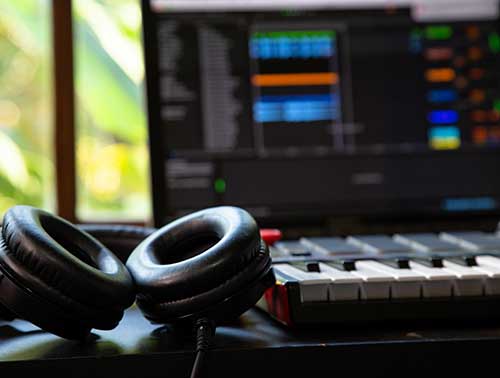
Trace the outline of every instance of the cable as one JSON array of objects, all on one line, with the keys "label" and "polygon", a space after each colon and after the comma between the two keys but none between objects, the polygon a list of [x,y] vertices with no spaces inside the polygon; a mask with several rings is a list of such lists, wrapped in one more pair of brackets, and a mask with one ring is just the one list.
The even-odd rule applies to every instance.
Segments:
[{"label": "cable", "polygon": [[207,352],[211,346],[215,332],[216,327],[213,322],[206,318],[203,318],[196,321],[194,327],[196,334],[196,356],[191,373],[191,378],[199,378],[203,377],[203,370],[206,363]]}]

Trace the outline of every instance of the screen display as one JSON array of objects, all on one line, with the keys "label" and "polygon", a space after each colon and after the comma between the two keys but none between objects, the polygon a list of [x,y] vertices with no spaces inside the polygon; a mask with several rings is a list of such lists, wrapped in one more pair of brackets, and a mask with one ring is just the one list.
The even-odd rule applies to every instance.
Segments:
[{"label": "screen display", "polygon": [[226,204],[244,207],[259,218],[284,218],[300,215],[323,217],[342,215],[480,212],[497,212],[500,202],[500,41],[497,2],[489,0],[473,2],[445,1],[291,1],[180,1],[153,0],[144,2],[145,42],[149,119],[152,153],[155,217],[163,219],[206,207]]}]

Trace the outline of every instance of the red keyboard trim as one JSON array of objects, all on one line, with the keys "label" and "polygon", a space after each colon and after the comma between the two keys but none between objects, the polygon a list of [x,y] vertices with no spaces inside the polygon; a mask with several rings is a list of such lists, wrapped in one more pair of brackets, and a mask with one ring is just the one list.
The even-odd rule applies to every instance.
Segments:
[{"label": "red keyboard trim", "polygon": [[283,284],[278,282],[273,286],[265,291],[264,296],[267,306],[268,312],[280,321],[290,326],[293,325],[292,319],[291,318],[287,287]]}]

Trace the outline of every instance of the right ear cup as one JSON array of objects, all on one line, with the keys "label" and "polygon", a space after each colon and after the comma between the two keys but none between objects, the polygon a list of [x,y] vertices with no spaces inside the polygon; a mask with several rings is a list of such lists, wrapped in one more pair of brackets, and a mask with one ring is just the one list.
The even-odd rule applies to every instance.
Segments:
[{"label": "right ear cup", "polygon": [[92,328],[113,329],[123,317],[123,311],[133,303],[135,294],[132,280],[126,268],[115,255],[90,235],[78,229],[69,222],[41,210],[26,206],[15,206],[5,214],[0,239],[0,303],[18,316],[29,321],[50,332],[69,339],[80,339],[86,337]]},{"label": "right ear cup", "polygon": [[131,255],[126,264],[135,281],[138,293],[137,304],[147,319],[157,323],[165,323],[177,321],[195,321],[202,318],[207,318],[216,322],[220,320],[238,316],[256,303],[266,289],[275,282],[268,248],[261,239],[258,226],[249,213],[242,209],[234,207],[217,207],[199,211],[181,218],[165,226],[154,233],[139,245]]}]

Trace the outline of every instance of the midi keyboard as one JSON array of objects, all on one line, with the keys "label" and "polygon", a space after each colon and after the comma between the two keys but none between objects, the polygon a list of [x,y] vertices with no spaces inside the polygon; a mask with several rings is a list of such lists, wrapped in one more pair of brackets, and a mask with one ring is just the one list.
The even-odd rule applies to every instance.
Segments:
[{"label": "midi keyboard", "polygon": [[407,234],[350,236],[345,238],[335,237],[314,237],[288,241],[277,241],[270,247],[277,283],[266,292],[258,305],[280,321],[291,326],[325,323],[346,324],[412,320],[423,321],[500,321],[500,234],[468,231],[456,232]]}]

